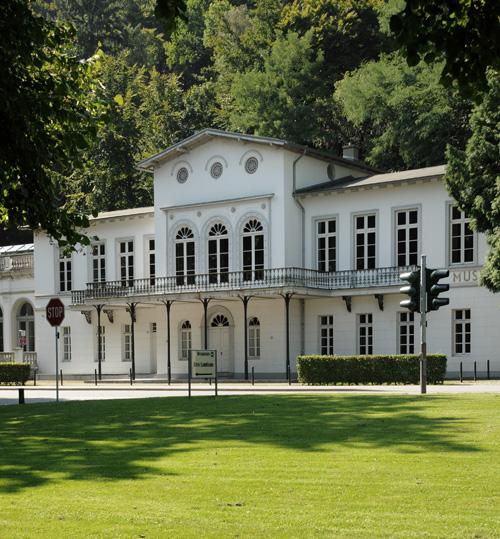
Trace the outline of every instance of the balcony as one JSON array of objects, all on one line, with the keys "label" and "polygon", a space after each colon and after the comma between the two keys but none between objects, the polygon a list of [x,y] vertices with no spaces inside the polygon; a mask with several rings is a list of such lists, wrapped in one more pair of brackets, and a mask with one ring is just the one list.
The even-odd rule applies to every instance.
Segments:
[{"label": "balcony", "polygon": [[26,276],[33,276],[33,253],[25,253],[23,254],[16,254],[0,256],[0,278],[8,276],[13,277],[25,275]]},{"label": "balcony", "polygon": [[414,267],[388,267],[366,270],[351,270],[326,273],[315,270],[299,268],[284,268],[188,275],[112,281],[97,283],[87,283],[87,290],[76,290],[72,292],[72,305],[82,305],[89,301],[124,298],[135,298],[190,293],[201,293],[275,289],[305,289],[323,291],[381,288],[403,285],[398,276],[401,272],[410,271]]}]

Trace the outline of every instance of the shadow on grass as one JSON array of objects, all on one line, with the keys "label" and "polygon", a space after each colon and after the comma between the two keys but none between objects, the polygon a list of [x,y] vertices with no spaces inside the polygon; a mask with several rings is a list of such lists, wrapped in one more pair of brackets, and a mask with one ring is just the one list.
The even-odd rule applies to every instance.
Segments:
[{"label": "shadow on grass", "polygon": [[137,400],[92,401],[55,404],[35,404],[22,407],[5,407],[0,410],[0,492],[11,492],[44,484],[54,478],[96,480],[110,480],[133,479],[159,472],[154,465],[156,459],[172,456],[179,452],[194,451],[205,443],[260,444],[303,451],[320,451],[342,446],[375,448],[388,447],[401,452],[478,451],[479,447],[462,442],[460,433],[468,429],[468,421],[458,415],[446,416],[442,413],[439,397],[422,399],[414,396],[372,395],[329,396],[313,395],[253,395],[247,396],[179,398],[152,398]]}]

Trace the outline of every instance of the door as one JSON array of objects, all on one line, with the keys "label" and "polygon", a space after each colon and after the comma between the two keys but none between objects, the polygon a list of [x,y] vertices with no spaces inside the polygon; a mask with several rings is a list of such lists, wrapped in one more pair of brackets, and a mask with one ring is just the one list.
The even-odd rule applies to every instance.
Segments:
[{"label": "door", "polygon": [[217,314],[212,318],[209,330],[209,348],[217,351],[217,367],[219,373],[233,373],[233,360],[231,352],[231,328],[228,320],[226,316],[222,314]]},{"label": "door", "polygon": [[150,373],[157,373],[157,326],[155,321],[150,324]]}]

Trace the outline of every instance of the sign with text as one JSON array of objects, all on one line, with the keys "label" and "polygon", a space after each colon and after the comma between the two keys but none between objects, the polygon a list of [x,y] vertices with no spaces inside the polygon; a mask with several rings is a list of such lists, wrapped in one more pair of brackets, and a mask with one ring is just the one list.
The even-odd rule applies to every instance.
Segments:
[{"label": "sign with text", "polygon": [[191,353],[192,377],[212,378],[216,377],[216,370],[217,350],[192,350]]},{"label": "sign with text", "polygon": [[450,287],[479,286],[480,268],[471,268],[469,269],[462,269],[458,270],[450,269]]},{"label": "sign with text", "polygon": [[48,303],[46,307],[46,318],[50,325],[55,327],[60,325],[64,319],[65,314],[65,310],[64,305],[59,298],[52,298]]}]

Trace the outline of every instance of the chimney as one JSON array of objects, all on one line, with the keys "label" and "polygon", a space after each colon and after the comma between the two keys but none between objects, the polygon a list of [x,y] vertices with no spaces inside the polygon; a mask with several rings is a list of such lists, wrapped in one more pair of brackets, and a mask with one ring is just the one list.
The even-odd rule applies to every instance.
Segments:
[{"label": "chimney", "polygon": [[348,144],[343,146],[343,156],[342,154],[343,159],[356,161],[359,160],[359,147],[356,145],[352,144]]}]

